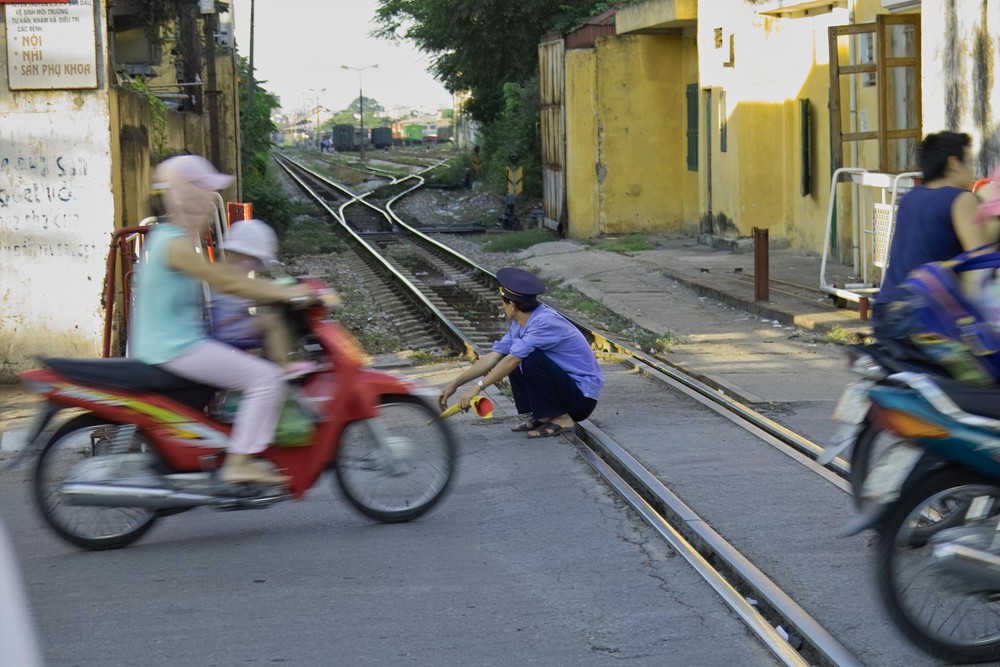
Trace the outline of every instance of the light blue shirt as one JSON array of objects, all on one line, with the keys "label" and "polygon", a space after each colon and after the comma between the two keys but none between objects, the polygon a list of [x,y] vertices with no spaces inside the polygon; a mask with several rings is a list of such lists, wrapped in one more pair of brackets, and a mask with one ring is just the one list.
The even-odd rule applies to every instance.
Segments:
[{"label": "light blue shirt", "polygon": [[569,375],[584,396],[597,400],[604,382],[604,377],[595,355],[586,339],[576,327],[556,311],[543,304],[531,313],[523,329],[516,321],[512,322],[507,334],[493,345],[492,351],[505,355],[510,354],[523,360],[536,350],[540,350]]},{"label": "light blue shirt", "polygon": [[145,258],[138,267],[134,285],[136,300],[132,314],[129,342],[131,356],[148,364],[161,364],[177,357],[194,345],[207,337],[203,315],[204,290],[202,281],[171,268],[166,258],[170,243],[177,238],[190,239],[183,230],[168,223],[158,223],[148,234],[144,249]]}]

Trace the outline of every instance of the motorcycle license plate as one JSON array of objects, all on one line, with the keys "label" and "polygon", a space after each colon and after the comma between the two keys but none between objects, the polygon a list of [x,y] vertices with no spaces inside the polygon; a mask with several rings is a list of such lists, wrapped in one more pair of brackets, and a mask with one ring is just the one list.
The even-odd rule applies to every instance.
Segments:
[{"label": "motorcycle license plate", "polygon": [[893,445],[878,461],[863,484],[862,497],[880,503],[887,503],[895,501],[904,482],[920,458],[923,450],[916,446],[904,442],[900,442]]},{"label": "motorcycle license plate", "polygon": [[833,414],[833,420],[849,424],[857,424],[862,422],[869,409],[870,403],[868,392],[873,383],[869,381],[859,380],[848,386],[838,401]]}]

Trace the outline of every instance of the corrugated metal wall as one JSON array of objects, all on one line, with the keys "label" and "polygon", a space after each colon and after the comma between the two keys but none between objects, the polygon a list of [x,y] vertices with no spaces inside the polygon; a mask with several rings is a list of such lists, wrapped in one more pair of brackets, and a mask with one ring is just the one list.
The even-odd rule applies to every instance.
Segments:
[{"label": "corrugated metal wall", "polygon": [[564,106],[565,74],[564,43],[561,36],[548,36],[539,45],[540,94],[541,104],[541,129],[544,223],[547,227],[565,232],[566,217],[565,196],[565,115]]}]

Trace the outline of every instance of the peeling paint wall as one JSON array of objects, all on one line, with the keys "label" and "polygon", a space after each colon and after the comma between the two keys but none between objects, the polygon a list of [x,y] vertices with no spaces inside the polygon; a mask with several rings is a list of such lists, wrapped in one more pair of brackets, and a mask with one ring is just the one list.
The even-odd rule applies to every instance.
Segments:
[{"label": "peeling paint wall", "polygon": [[598,234],[679,231],[697,215],[697,174],[685,168],[685,85],[698,79],[693,35],[666,34],[630,36],[599,39],[594,48],[566,51],[567,206],[570,236],[584,239]]},{"label": "peeling paint wall", "polygon": [[[112,160],[109,103],[106,81],[107,57],[100,46],[106,43],[106,22],[98,20],[98,59],[102,70],[96,90],[9,91],[7,49],[0,49],[0,304],[0,382],[13,380],[17,371],[33,365],[32,355],[69,356],[96,356],[99,352],[102,313],[101,296],[109,231],[114,228],[115,212],[111,191]],[[103,16],[104,4],[100,1],[96,10]]]},{"label": "peeling paint wall", "polygon": [[923,112],[925,134],[946,129],[967,132],[973,136],[977,157],[977,176],[985,176],[1000,164],[1000,3],[995,0],[923,0],[921,7],[922,18]]},{"label": "peeling paint wall", "polygon": [[[16,381],[16,372],[36,365],[35,355],[93,357],[100,356],[104,322],[103,289],[109,243],[116,228],[135,225],[149,214],[148,201],[153,163],[150,107],[143,97],[106,79],[110,66],[105,0],[94,0],[98,88],[73,90],[10,90],[7,43],[5,6],[0,4],[0,305],[0,383]],[[239,174],[235,54],[219,52],[217,58],[219,117],[215,131],[220,138],[219,168],[227,173]],[[166,152],[187,151],[206,155],[210,130],[208,114],[167,112]],[[223,193],[227,201],[238,201],[239,183]],[[123,331],[121,320],[113,322],[113,332]]]}]

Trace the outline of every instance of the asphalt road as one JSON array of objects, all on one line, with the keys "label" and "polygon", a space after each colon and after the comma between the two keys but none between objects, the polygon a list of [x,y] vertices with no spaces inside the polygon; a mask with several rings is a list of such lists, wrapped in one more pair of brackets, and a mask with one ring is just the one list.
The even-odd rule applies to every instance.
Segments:
[{"label": "asphalt road", "polygon": [[302,501],[258,511],[223,513],[200,509],[165,519],[131,548],[108,552],[83,552],[65,544],[49,532],[28,500],[28,474],[22,470],[0,475],[0,514],[10,533],[48,666],[184,665],[221,666],[252,664],[337,665],[591,665],[771,665],[775,661],[703,581],[601,483],[564,439],[530,441],[509,431],[514,416],[501,404],[493,422],[461,414],[452,419],[464,452],[453,492],[432,513],[408,525],[376,525],[354,513],[327,477]]}]

